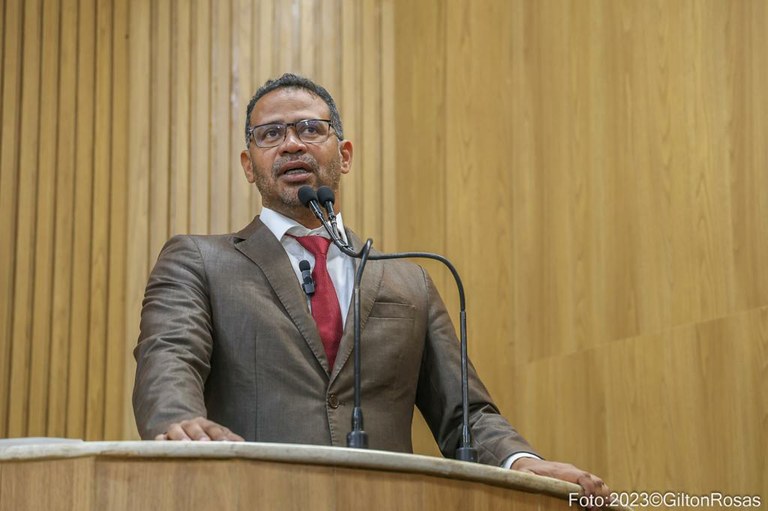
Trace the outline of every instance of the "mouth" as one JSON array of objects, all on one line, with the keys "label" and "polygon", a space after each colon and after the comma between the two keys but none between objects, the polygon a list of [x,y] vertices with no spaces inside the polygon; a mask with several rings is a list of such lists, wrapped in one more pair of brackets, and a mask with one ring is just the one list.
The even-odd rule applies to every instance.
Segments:
[{"label": "mouth", "polygon": [[310,163],[300,160],[293,160],[285,163],[278,168],[278,178],[283,178],[289,181],[298,181],[303,180],[315,173],[314,170]]}]

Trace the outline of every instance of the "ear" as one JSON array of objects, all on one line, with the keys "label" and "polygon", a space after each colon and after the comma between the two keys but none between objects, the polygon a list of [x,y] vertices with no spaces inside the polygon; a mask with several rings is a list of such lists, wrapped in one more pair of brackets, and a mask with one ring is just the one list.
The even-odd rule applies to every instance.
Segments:
[{"label": "ear", "polygon": [[353,153],[353,146],[350,140],[344,140],[339,142],[339,148],[341,164],[341,173],[346,174],[350,172]]},{"label": "ear", "polygon": [[244,171],[247,181],[252,184],[255,183],[255,175],[251,158],[249,153],[247,149],[241,152],[241,165]]}]

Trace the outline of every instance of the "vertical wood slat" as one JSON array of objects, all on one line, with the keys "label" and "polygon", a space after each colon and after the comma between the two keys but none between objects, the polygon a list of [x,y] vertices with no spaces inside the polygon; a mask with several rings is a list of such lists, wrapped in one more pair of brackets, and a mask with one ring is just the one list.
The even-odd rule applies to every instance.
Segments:
[{"label": "vertical wood slat", "polygon": [[53,305],[49,386],[48,434],[62,436],[66,434],[67,420],[67,401],[69,381],[69,353],[72,305],[73,218],[74,200],[76,144],[77,47],[78,21],[76,0],[64,0],[61,7],[60,72],[58,99],[59,106],[56,181],[56,211],[55,215]]},{"label": "vertical wood slat", "polygon": [[254,213],[252,205],[255,186],[247,186],[241,167],[239,155],[245,147],[244,132],[245,112],[251,96],[255,90],[252,71],[257,52],[251,42],[254,13],[258,10],[249,0],[232,0],[233,6],[231,19],[232,57],[230,62],[232,81],[231,90],[233,98],[229,105],[229,147],[224,162],[230,162],[230,219],[228,229],[234,232],[252,220]]},{"label": "vertical wood slat", "polygon": [[273,75],[279,75],[285,72],[297,72],[298,70],[293,59],[294,51],[292,43],[294,36],[298,35],[295,29],[294,17],[292,15],[292,10],[298,8],[298,0],[289,0],[285,1],[275,0],[273,13],[274,19],[267,30],[269,35],[269,46],[273,55],[272,61],[274,66],[270,71],[270,78]]},{"label": "vertical wood slat", "polygon": [[317,76],[316,57],[316,51],[319,49],[317,31],[321,29],[315,18],[317,13],[316,9],[315,0],[303,0],[300,5],[298,16],[299,29],[298,34],[299,41],[298,48],[298,64],[303,73],[311,77]]},{"label": "vertical wood slat", "polygon": [[210,228],[210,171],[209,167],[210,157],[210,60],[211,56],[210,45],[211,40],[210,13],[210,0],[197,0],[192,10],[192,24],[191,87],[190,92],[192,100],[191,106],[190,197],[190,230],[194,233],[207,233]]},{"label": "vertical wood slat", "polygon": [[112,83],[111,77],[112,63],[112,5],[110,0],[98,0],[96,6],[96,24],[95,89],[93,206],[91,255],[92,269],[90,283],[90,308],[86,410],[84,438],[90,440],[104,439],[104,430],[106,405],[105,401],[107,378],[106,355],[110,329],[107,323],[109,268],[109,220],[110,172],[112,121],[111,95]]},{"label": "vertical wood slat", "polygon": [[253,14],[254,18],[253,25],[259,28],[253,34],[253,46],[258,49],[256,57],[256,64],[252,80],[254,85],[254,89],[259,87],[269,78],[273,76],[273,63],[276,62],[275,58],[274,45],[275,35],[273,31],[275,24],[275,5],[274,0],[265,0],[259,3],[258,9],[254,9]]},{"label": "vertical wood slat", "polygon": [[3,415],[0,425],[0,434],[7,435],[9,426],[8,419],[12,412],[9,408],[10,398],[12,320],[15,310],[13,298],[16,242],[16,229],[19,144],[18,136],[20,119],[23,19],[23,1],[8,0],[4,10],[3,50],[2,107],[2,136],[0,140],[0,231],[8,241],[0,245],[0,411]]},{"label": "vertical wood slat", "polygon": [[208,163],[210,178],[207,184],[210,198],[209,225],[209,233],[227,233],[230,222],[230,183],[234,169],[230,163],[236,160],[230,153],[229,130],[231,72],[230,68],[231,54],[231,8],[230,1],[222,1],[212,11],[211,21],[210,54],[210,117],[209,121],[211,128]]},{"label": "vertical wood slat", "polygon": [[[395,199],[395,211],[408,211],[407,220],[398,221],[398,250],[423,250],[446,254],[447,215],[446,172],[430,172],[429,169],[447,169],[445,132],[446,126],[446,9],[443,2],[435,0],[431,2],[421,2],[413,6],[413,17],[403,16],[400,2],[395,5],[395,17],[398,28],[403,34],[420,33],[419,44],[411,44],[406,37],[395,37],[395,47],[396,107],[395,112],[396,182],[402,184]],[[441,265],[423,261],[439,289],[446,289],[449,282]],[[416,214],[410,212],[417,205],[423,205]],[[410,58],[401,58],[406,53]]]},{"label": "vertical wood slat", "polygon": [[[253,89],[250,93],[248,98],[269,78],[273,76],[273,63],[275,58],[273,48],[275,37],[273,31],[275,15],[275,0],[265,0],[253,9],[253,26],[259,29],[253,33],[252,45],[253,43],[255,62],[252,71],[252,79]],[[259,193],[252,192],[252,208],[257,214],[261,209],[261,197]]]},{"label": "vertical wood slat", "polygon": [[[151,129],[151,87],[152,83],[151,68],[151,6],[149,0],[139,0],[130,3],[129,27],[131,36],[129,43],[129,96],[130,108],[128,112],[129,129],[128,134],[128,180],[129,214],[127,224],[128,237],[125,292],[126,296],[124,347],[123,356],[126,361],[130,360],[138,333],[137,319],[140,314],[143,291],[150,266],[148,257],[149,229],[149,212],[151,141],[149,134]],[[130,403],[133,380],[133,373],[127,370],[124,376],[122,403]],[[130,431],[134,423],[130,414],[125,413],[123,419],[123,431]]]},{"label": "vertical wood slat", "polygon": [[67,422],[66,435],[81,439],[85,434],[87,374],[90,297],[93,187],[94,96],[95,76],[95,0],[80,0],[78,8],[77,61],[77,95],[73,239],[72,282],[71,300],[72,304],[69,355],[69,381],[67,403]]},{"label": "vertical wood slat", "polygon": [[[359,75],[360,66],[358,38],[359,20],[358,12],[360,8],[359,2],[347,0],[342,0],[341,37],[342,54],[341,59],[341,97],[337,100],[338,106],[343,115],[344,123],[345,138],[353,140],[362,132],[359,103],[361,94],[360,87],[361,79]],[[354,226],[354,219],[361,219],[361,211],[357,198],[360,192],[359,186],[362,158],[361,146],[357,143],[354,147],[352,170],[342,181],[339,202],[345,218],[345,225]],[[362,236],[368,236],[361,231]]]},{"label": "vertical wood slat", "polygon": [[105,388],[104,429],[104,439],[121,439],[131,437],[124,424],[124,416],[130,405],[125,402],[126,394],[124,387],[132,362],[132,357],[126,358],[126,324],[135,324],[135,317],[126,317],[126,288],[127,272],[126,268],[128,240],[126,230],[127,225],[129,136],[129,79],[130,75],[128,35],[130,31],[129,20],[131,13],[128,2],[117,2],[113,4],[112,21],[113,30],[112,37],[112,87],[110,99],[112,113],[109,236],[109,264],[107,330],[108,339],[106,357],[107,372]]},{"label": "vertical wood slat", "polygon": [[384,0],[381,4],[381,51],[380,76],[381,84],[379,95],[381,106],[380,129],[381,133],[380,142],[381,189],[379,214],[381,218],[381,241],[380,248],[386,252],[395,252],[398,246],[397,233],[397,214],[398,208],[392,208],[381,214],[385,209],[384,205],[394,205],[397,197],[396,160],[397,149],[396,145],[395,94],[395,8],[393,0]]},{"label": "vertical wood slat", "polygon": [[341,15],[340,0],[326,0],[317,3],[317,9],[321,12],[316,16],[320,20],[320,29],[317,35],[316,47],[316,77],[330,93],[339,104],[341,97],[341,69],[339,63],[342,52],[341,37]]},{"label": "vertical wood slat", "polygon": [[[250,96],[273,74],[272,70],[274,53],[272,48],[274,39],[273,29],[275,4],[273,0],[264,0],[252,9],[252,27],[258,27],[258,31],[253,29],[251,41],[254,59],[251,74],[252,90],[248,94],[250,102]],[[251,207],[254,214],[261,211],[261,195],[251,189]],[[245,107],[240,117],[244,119]],[[243,143],[245,144],[244,134],[241,130]]]},{"label": "vertical wood slat", "polygon": [[[446,222],[446,172],[430,172],[429,169],[447,169],[445,128],[446,124],[446,8],[440,0],[420,2],[407,8],[413,15],[404,16],[402,3],[395,4],[395,18],[400,36],[395,38],[396,106],[395,110],[396,182],[402,183],[395,198],[395,210],[407,212],[407,220],[398,217],[396,250],[424,250],[448,255],[445,250],[447,229]],[[414,447],[421,453],[439,455],[439,451],[428,428],[421,415],[417,413],[413,426]],[[449,282],[446,273],[441,266],[430,261],[421,262],[430,273],[438,289],[446,290]],[[419,33],[419,44],[412,44],[407,34]]]},{"label": "vertical wood slat", "polygon": [[190,75],[191,38],[190,2],[176,0],[173,4],[172,23],[172,68],[171,83],[172,91],[171,100],[173,105],[171,113],[171,180],[170,233],[188,232],[190,227],[190,155],[191,125],[190,108],[191,102],[190,95],[191,73]]},{"label": "vertical wood slat", "polygon": [[39,119],[40,53],[40,1],[24,3],[22,53],[23,57],[22,74],[20,133],[18,153],[17,203],[16,222],[14,304],[9,395],[8,436],[21,436],[27,427],[29,391],[30,345],[33,316],[34,248],[35,203],[38,168],[36,143]]},{"label": "vertical wood slat", "polygon": [[[46,436],[47,429],[51,326],[52,322],[52,294],[54,259],[54,219],[56,199],[56,176],[44,170],[38,179],[36,203],[37,209],[35,232],[36,240],[35,246],[34,293],[31,357],[28,426],[27,434],[34,436]],[[40,109],[41,115],[38,137],[38,162],[55,162],[57,151],[57,129],[51,120],[58,118],[58,97],[60,18],[60,0],[44,0],[43,5],[42,22],[43,26],[42,37]],[[43,164],[42,169],[53,169],[53,164]]]},{"label": "vertical wood slat", "polygon": [[359,29],[363,35],[361,49],[361,72],[362,78],[358,95],[362,97],[361,107],[362,121],[362,130],[360,139],[361,159],[357,168],[358,186],[356,197],[358,204],[358,223],[364,235],[382,243],[381,215],[382,207],[381,195],[383,182],[381,163],[381,155],[383,151],[382,145],[381,106],[381,22],[379,5],[372,0],[365,0],[361,5]]},{"label": "vertical wood slat", "polygon": [[153,2],[151,6],[150,50],[151,58],[151,84],[149,89],[150,99],[150,121],[149,158],[150,164],[148,168],[149,180],[149,233],[147,261],[153,262],[169,234],[170,145],[171,113],[171,34],[173,27],[171,20],[171,2]]}]

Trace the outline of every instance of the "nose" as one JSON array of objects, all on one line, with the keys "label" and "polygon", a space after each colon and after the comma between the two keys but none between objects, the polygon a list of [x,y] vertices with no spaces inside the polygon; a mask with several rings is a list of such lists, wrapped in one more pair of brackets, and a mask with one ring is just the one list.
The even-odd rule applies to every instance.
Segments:
[{"label": "nose", "polygon": [[304,151],[306,147],[305,143],[300,139],[296,130],[295,126],[288,126],[286,129],[286,133],[285,138],[280,147],[280,153],[295,153]]}]

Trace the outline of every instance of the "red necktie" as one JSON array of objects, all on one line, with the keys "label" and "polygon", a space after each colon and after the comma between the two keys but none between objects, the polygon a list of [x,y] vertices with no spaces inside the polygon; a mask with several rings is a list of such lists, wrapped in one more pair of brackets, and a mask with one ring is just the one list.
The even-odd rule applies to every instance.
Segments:
[{"label": "red necktie", "polygon": [[327,269],[327,254],[331,240],[320,236],[304,236],[295,238],[305,249],[312,253],[315,259],[315,264],[312,274],[315,284],[315,292],[311,298],[311,308],[328,360],[330,369],[333,368],[343,330],[341,313],[337,296],[333,283]]}]

